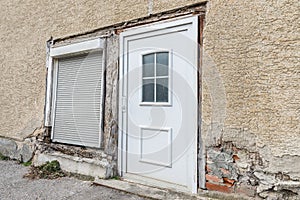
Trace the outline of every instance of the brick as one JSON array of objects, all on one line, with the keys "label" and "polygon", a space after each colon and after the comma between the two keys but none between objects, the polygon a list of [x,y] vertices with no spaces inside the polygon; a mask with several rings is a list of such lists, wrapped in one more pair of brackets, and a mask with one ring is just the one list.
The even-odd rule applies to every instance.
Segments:
[{"label": "brick", "polygon": [[233,185],[233,184],[226,182],[224,183],[227,187],[231,188]]},{"label": "brick", "polygon": [[217,191],[225,193],[229,193],[233,192],[233,189],[229,187],[228,187],[225,185],[216,184],[208,182],[206,184],[206,188],[209,190]]},{"label": "brick", "polygon": [[236,161],[240,159],[237,155],[233,155],[232,157],[234,161]]},{"label": "brick", "polygon": [[235,181],[235,180],[224,177],[223,180],[224,184],[229,187],[232,187],[234,185]]},{"label": "brick", "polygon": [[206,174],[206,180],[211,182],[222,183],[223,181],[224,180],[216,176],[208,174]]}]

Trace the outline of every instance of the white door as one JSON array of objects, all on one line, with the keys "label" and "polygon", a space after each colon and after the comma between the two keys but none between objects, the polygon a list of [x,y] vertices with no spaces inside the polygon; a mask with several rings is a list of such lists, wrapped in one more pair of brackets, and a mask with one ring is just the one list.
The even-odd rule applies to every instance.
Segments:
[{"label": "white door", "polygon": [[133,174],[148,180],[160,181],[177,185],[196,192],[197,174],[197,100],[197,62],[198,58],[197,31],[197,16],[183,19],[139,28],[126,31],[121,35],[122,58],[123,68],[121,79],[122,93],[124,106],[121,118],[123,118],[123,148],[126,153],[124,155],[124,169],[125,174]]}]

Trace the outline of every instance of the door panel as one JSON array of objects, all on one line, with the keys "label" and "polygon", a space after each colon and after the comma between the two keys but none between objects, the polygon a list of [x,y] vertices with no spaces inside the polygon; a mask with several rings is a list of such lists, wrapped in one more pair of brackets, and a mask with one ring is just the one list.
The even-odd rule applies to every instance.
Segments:
[{"label": "door panel", "polygon": [[127,143],[126,160],[126,173],[134,174],[183,186],[195,190],[196,176],[197,108],[197,22],[196,17],[175,21],[173,22],[163,23],[156,26],[146,27],[123,33],[125,54],[124,54],[127,81],[127,130],[126,139]]}]

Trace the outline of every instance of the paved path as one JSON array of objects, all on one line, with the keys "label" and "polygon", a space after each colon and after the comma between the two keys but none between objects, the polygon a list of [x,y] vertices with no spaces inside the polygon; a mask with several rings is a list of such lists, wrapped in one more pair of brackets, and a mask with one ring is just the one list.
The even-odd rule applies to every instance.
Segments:
[{"label": "paved path", "polygon": [[112,200],[116,199],[120,200],[124,199],[129,200],[146,200],[142,198],[115,190],[100,186],[91,186],[91,182],[83,181],[78,180],[74,178],[68,178],[66,177],[58,179],[52,180],[41,179],[37,180],[31,180],[26,178],[22,178],[24,174],[28,173],[29,167],[25,167],[13,161],[0,161],[0,200],[36,200],[53,199],[58,200],[62,199],[87,200]]}]

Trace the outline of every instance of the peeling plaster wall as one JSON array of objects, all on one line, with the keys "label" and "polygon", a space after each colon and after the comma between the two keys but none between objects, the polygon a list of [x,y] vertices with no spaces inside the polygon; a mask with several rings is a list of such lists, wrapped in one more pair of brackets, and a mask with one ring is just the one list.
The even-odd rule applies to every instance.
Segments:
[{"label": "peeling plaster wall", "polygon": [[[286,154],[295,155],[299,155],[299,148],[291,143],[300,143],[299,92],[300,82],[299,47],[300,43],[299,38],[299,1],[260,1],[243,2],[237,1],[213,1],[208,4],[208,12],[206,21],[205,36],[205,55],[210,63],[214,65],[225,90],[226,108],[225,127],[246,129],[258,136],[259,144],[262,147],[267,140],[271,151],[274,155],[281,156]],[[213,96],[223,93],[222,89],[218,89],[221,91],[214,91]],[[204,79],[209,70],[204,69]]]},{"label": "peeling plaster wall", "polygon": [[[204,38],[203,77],[202,132],[207,148],[207,153],[217,147],[221,148],[227,142],[231,142],[238,148],[250,152],[257,153],[263,160],[263,166],[253,165],[251,170],[268,175],[264,176],[275,177],[275,173],[282,173],[289,176],[290,180],[299,180],[300,167],[300,95],[299,91],[300,87],[300,48],[299,1],[295,0],[272,1],[266,0],[242,1],[235,0],[227,1],[216,0],[208,2]],[[283,181],[275,178],[272,182],[258,182],[262,185],[268,185],[263,190],[261,186],[257,191],[263,194],[265,190],[273,190],[275,185]]]},{"label": "peeling plaster wall", "polygon": [[269,1],[259,0],[245,3],[240,1],[211,1],[208,5],[208,9],[204,34],[204,57],[203,74],[204,78],[203,95],[203,126],[208,126],[217,130],[211,132],[207,131],[206,137],[210,139],[213,134],[217,139],[222,137],[226,140],[232,140],[237,143],[242,143],[252,149],[266,147],[271,155],[282,157],[286,155],[294,155],[299,156],[300,130],[300,119],[299,114],[300,104],[300,75],[299,52],[300,38],[299,13],[299,1]]},{"label": "peeling plaster wall", "polygon": [[118,145],[117,141],[118,135],[118,128],[117,124],[118,118],[117,114],[118,112],[118,76],[119,67],[118,69],[119,46],[119,36],[115,34],[112,28],[98,31],[73,38],[57,41],[54,40],[54,46],[59,46],[86,40],[89,38],[102,37],[106,42],[104,50],[106,55],[105,82],[104,114],[103,121],[104,121],[101,148],[78,147],[73,145],[59,144],[49,142],[51,128],[47,128],[47,131],[42,134],[37,135],[31,138],[36,148],[35,155],[33,159],[34,165],[39,165],[47,161],[56,159],[60,161],[65,168],[65,170],[69,170],[73,172],[105,178],[113,177],[117,175],[117,157]]}]

